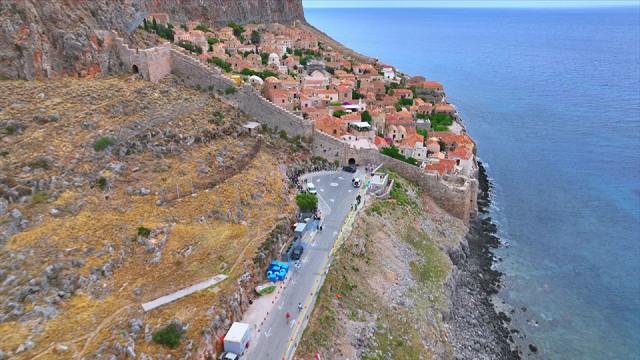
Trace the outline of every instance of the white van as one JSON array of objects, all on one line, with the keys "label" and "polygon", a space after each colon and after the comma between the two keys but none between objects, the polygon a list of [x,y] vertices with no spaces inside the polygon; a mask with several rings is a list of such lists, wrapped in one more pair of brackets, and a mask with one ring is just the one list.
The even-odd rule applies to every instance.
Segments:
[{"label": "white van", "polygon": [[315,185],[313,183],[309,182],[308,184],[307,182],[307,191],[311,194],[317,194],[317,191]]}]

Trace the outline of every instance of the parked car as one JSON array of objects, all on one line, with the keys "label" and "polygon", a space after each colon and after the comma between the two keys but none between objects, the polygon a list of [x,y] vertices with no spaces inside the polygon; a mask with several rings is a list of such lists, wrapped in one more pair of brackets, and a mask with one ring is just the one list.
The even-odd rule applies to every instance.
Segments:
[{"label": "parked car", "polygon": [[343,171],[351,173],[355,173],[356,171],[356,166],[353,165],[343,166]]},{"label": "parked car", "polygon": [[352,182],[353,186],[353,187],[358,188],[361,186],[361,180],[358,178],[354,178]]},{"label": "parked car", "polygon": [[317,194],[317,190],[314,184],[310,182],[307,185],[307,191],[311,194]]},{"label": "parked car", "polygon": [[236,360],[240,358],[239,355],[236,354],[231,352],[223,352],[219,358],[219,360]]},{"label": "parked car", "polygon": [[304,250],[303,246],[299,245],[298,245],[292,250],[291,255],[291,259],[294,260],[300,260]]}]

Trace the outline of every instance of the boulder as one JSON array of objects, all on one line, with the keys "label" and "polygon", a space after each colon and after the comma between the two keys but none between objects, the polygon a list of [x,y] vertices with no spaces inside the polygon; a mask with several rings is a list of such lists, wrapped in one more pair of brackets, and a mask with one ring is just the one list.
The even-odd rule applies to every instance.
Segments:
[{"label": "boulder", "polygon": [[24,216],[23,215],[19,209],[15,208],[10,211],[10,216],[15,219],[20,219]]}]

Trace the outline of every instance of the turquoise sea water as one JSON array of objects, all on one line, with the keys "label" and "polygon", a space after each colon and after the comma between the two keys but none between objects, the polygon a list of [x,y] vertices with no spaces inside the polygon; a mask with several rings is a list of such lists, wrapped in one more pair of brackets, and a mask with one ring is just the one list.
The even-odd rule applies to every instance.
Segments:
[{"label": "turquoise sea water", "polygon": [[640,7],[631,8],[591,9],[306,9],[307,20],[351,48],[395,65],[408,74],[419,74],[443,82],[450,100],[457,105],[469,132],[477,140],[480,158],[488,164],[488,172],[496,186],[491,216],[498,222],[502,238],[508,245],[496,253],[504,260],[496,265],[505,272],[504,289],[499,296],[518,309],[514,317],[529,339],[539,347],[543,357],[558,359],[640,359]]}]

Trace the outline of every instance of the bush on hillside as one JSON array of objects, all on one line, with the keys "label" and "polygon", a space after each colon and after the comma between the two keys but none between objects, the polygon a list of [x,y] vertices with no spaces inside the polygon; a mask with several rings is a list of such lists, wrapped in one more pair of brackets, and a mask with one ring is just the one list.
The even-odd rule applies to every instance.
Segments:
[{"label": "bush on hillside", "polygon": [[175,348],[179,345],[180,339],[183,333],[183,329],[179,325],[174,323],[171,323],[166,326],[160,329],[153,334],[152,339],[155,342],[159,344],[164,345],[172,349]]},{"label": "bush on hillside", "polygon": [[317,196],[313,194],[307,193],[301,193],[296,196],[296,202],[301,212],[311,212],[317,208],[318,200]]},{"label": "bush on hillside", "polygon": [[93,146],[94,150],[96,151],[100,151],[105,150],[105,149],[113,144],[113,140],[109,137],[102,137],[94,141]]}]

